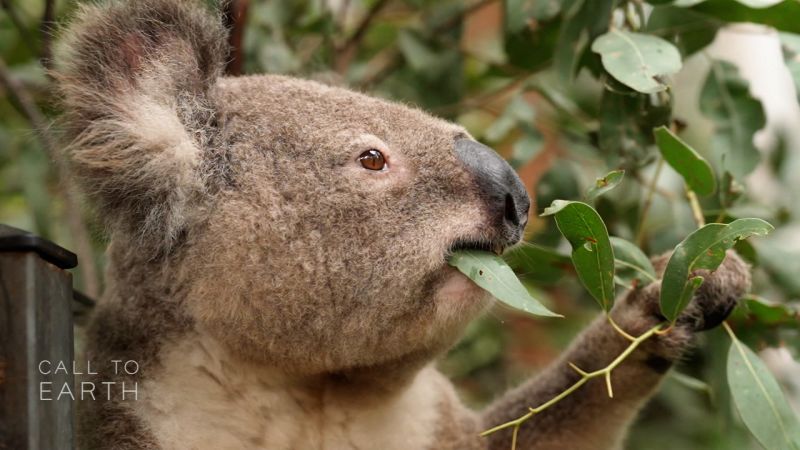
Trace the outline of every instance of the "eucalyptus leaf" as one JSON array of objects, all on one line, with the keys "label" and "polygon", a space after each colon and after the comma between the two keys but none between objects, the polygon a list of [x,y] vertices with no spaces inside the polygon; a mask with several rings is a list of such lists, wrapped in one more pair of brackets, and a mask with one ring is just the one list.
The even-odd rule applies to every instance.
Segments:
[{"label": "eucalyptus leaf", "polygon": [[667,128],[663,126],[654,130],[655,139],[660,151],[666,162],[682,176],[689,187],[698,194],[704,196],[712,194],[716,189],[716,181],[714,173],[709,163],[691,147],[674,134]]},{"label": "eucalyptus leaf", "polygon": [[770,224],[760,219],[749,218],[736,220],[727,225],[715,223],[708,224],[692,233],[677,246],[667,264],[663,277],[660,301],[661,310],[663,314],[670,322],[674,322],[692,298],[694,292],[702,282],[702,277],[690,277],[691,272],[700,269],[713,271],[723,262],[726,250],[731,248],[737,241],[753,235],[765,235],[774,229]]},{"label": "eucalyptus leaf", "polygon": [[616,272],[615,275],[619,284],[626,286],[642,287],[647,285],[656,280],[656,272],[649,258],[634,244],[624,239],[611,236],[610,241],[614,252]]},{"label": "eucalyptus leaf", "polygon": [[522,124],[526,124],[531,125],[535,118],[535,111],[530,103],[529,104],[519,92],[508,103],[503,112],[492,124],[486,131],[485,136],[488,141],[492,142],[496,142],[502,139],[514,128]]},{"label": "eucalyptus leaf", "polygon": [[518,32],[525,28],[530,20],[535,20],[539,21],[550,20],[559,14],[563,5],[561,0],[504,0],[506,25],[505,26],[507,31],[513,33]]},{"label": "eucalyptus leaf", "polygon": [[653,159],[654,153],[651,145],[654,141],[652,129],[657,126],[667,123],[671,114],[671,105],[652,104],[650,96],[633,91],[625,92],[628,88],[610,79],[608,83],[618,85],[620,89],[607,89],[603,91],[600,108],[603,112],[600,117],[600,126],[598,130],[599,145],[606,157],[607,162],[611,166],[630,168],[636,168],[645,165]]},{"label": "eucalyptus leaf", "polygon": [[616,187],[623,179],[625,172],[624,170],[615,170],[610,172],[603,177],[596,179],[594,186],[590,187],[586,194],[587,200],[592,200]]},{"label": "eucalyptus leaf", "polygon": [[572,262],[570,256],[562,254],[553,249],[531,243],[526,242],[521,245],[516,246],[504,254],[503,258],[522,279],[529,280],[541,284],[552,284],[561,279],[564,274],[573,270]]},{"label": "eucalyptus leaf", "polygon": [[794,324],[800,326],[800,304],[790,304],[774,302],[755,296],[748,296],[743,299],[750,316],[756,318],[759,323],[771,325],[780,324]]},{"label": "eucalyptus leaf", "polygon": [[660,6],[653,9],[648,19],[645,30],[648,34],[652,34],[674,43],[675,43],[685,58],[710,44],[714,39],[717,32],[727,22],[708,15],[688,9],[676,6]]},{"label": "eucalyptus leaf", "polygon": [[740,198],[744,191],[744,186],[733,177],[730,172],[727,171],[723,174],[720,192],[719,194],[721,207],[729,208]]},{"label": "eucalyptus leaf", "polygon": [[772,239],[759,242],[755,245],[758,252],[760,263],[770,276],[771,283],[784,291],[790,297],[800,298],[800,266],[800,251],[795,250],[782,244],[781,240]]},{"label": "eucalyptus leaf", "polygon": [[679,71],[682,65],[680,54],[676,47],[669,42],[656,36],[613,29],[598,38],[592,44],[592,51],[601,55],[604,68],[616,79],[634,90],[644,93],[653,93],[665,90],[667,86],[663,81],[663,77],[671,75]]},{"label": "eucalyptus leaf", "polygon": [[732,342],[728,353],[727,372],[728,381],[734,403],[744,423],[761,445],[770,450],[797,450],[800,446],[800,423],[788,403],[778,383],[765,365],[756,354],[736,338],[732,336]]},{"label": "eucalyptus leaf", "polygon": [[564,15],[564,22],[560,30],[554,51],[554,64],[556,71],[562,80],[571,80],[578,72],[586,60],[585,57],[588,52],[588,44],[608,29],[608,25],[618,2],[614,0],[575,0],[567,7],[563,7]]},{"label": "eucalyptus leaf", "polygon": [[581,202],[557,200],[543,212],[542,216],[553,215],[557,225],[562,234],[570,243],[572,247],[572,260],[580,281],[605,311],[609,311],[614,304],[614,254],[605,224],[599,214],[590,206]]},{"label": "eucalyptus leaf", "polygon": [[700,95],[700,111],[713,121],[715,130],[712,146],[715,154],[720,159],[722,167],[736,177],[741,178],[750,173],[760,161],[760,155],[753,142],[754,134],[766,125],[766,117],[761,102],[750,95],[748,83],[739,77],[737,68],[731,63],[717,60],[711,63],[711,68]]},{"label": "eucalyptus leaf", "polygon": [[524,134],[513,144],[511,157],[508,161],[511,166],[515,168],[523,166],[539,153],[544,143],[543,137],[540,132],[533,127],[522,127]]},{"label": "eucalyptus leaf", "polygon": [[449,68],[449,62],[418,35],[410,31],[403,30],[398,36],[397,44],[403,56],[411,68],[429,78],[437,76]]},{"label": "eucalyptus leaf", "polygon": [[533,298],[519,280],[509,265],[498,256],[489,252],[467,250],[455,252],[448,260],[449,264],[456,268],[479,286],[489,292],[498,300],[512,307],[535,315],[553,317],[563,317],[550,311],[537,300]]},{"label": "eucalyptus leaf", "polygon": [[[707,0],[692,6],[691,10],[703,13],[711,17],[731,23],[740,22],[748,22],[766,25],[781,31],[800,33],[800,20],[796,20],[800,15],[800,2],[796,0],[786,0],[765,8],[765,7],[754,8],[744,4],[743,2],[727,0]],[[765,4],[764,0],[747,0],[753,4],[757,2]]]}]

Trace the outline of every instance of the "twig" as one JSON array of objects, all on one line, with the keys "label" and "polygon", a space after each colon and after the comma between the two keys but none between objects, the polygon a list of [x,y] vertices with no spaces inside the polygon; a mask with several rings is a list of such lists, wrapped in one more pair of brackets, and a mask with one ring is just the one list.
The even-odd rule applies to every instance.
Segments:
[{"label": "twig", "polygon": [[699,227],[703,227],[705,224],[705,218],[698,200],[697,196],[694,191],[687,187],[686,190],[686,195],[689,201],[693,215],[693,216]]},{"label": "twig", "polygon": [[341,3],[339,8],[335,15],[335,17],[337,28],[341,30],[346,23],[351,4],[351,0],[343,0]]},{"label": "twig", "polygon": [[356,55],[363,39],[370,25],[377,15],[389,1],[387,0],[378,0],[371,6],[351,36],[346,39],[344,43],[337,47],[334,62],[334,69],[337,73],[341,74],[345,73],[353,59]]},{"label": "twig", "polygon": [[[675,200],[676,196],[671,192],[659,186],[655,186],[655,193],[666,199],[666,200],[671,202]],[[644,186],[648,186],[649,182],[643,179],[643,177],[639,173],[635,173],[631,176],[639,183]]]},{"label": "twig", "polygon": [[223,18],[225,25],[230,31],[229,38],[230,56],[226,65],[226,73],[235,76],[242,74],[243,70],[244,58],[243,39],[248,9],[249,7],[249,0],[231,0],[226,2],[223,14]]},{"label": "twig", "polygon": [[[607,388],[609,397],[613,397],[613,392],[611,382],[611,374],[635,349],[645,341],[655,335],[660,331],[663,324],[659,324],[632,340],[629,346],[609,364],[604,368],[591,372],[586,372],[570,362],[569,366],[581,376],[579,380],[556,396],[537,407],[533,408],[529,408],[528,412],[518,418],[494,427],[481,433],[480,436],[484,437],[501,430],[513,427],[512,444],[512,450],[516,449],[516,437],[522,424],[535,415],[543,411],[559,402],[574,392],[590,380],[601,376],[605,378]],[[631,336],[626,333],[622,336]]]},{"label": "twig", "polygon": [[374,56],[371,61],[367,63],[367,73],[358,83],[358,88],[369,90],[370,88],[384,79],[394,70],[404,63],[404,59],[397,47],[387,47]]},{"label": "twig", "polygon": [[52,39],[55,26],[54,16],[55,12],[55,0],[46,0],[45,2],[42,20],[39,27],[40,35],[40,61],[42,65],[48,72],[52,65]]},{"label": "twig", "polygon": [[[97,297],[99,293],[99,280],[97,271],[94,264],[94,255],[89,234],[83,221],[79,204],[74,195],[72,184],[68,177],[60,177],[63,188],[63,197],[65,214],[79,260],[83,262],[81,266],[84,284],[83,290],[89,297]],[[46,152],[54,160],[58,175],[63,175],[65,171],[63,160],[57,156],[57,150],[59,146],[49,131],[47,120],[37,106],[33,98],[22,83],[12,77],[4,60],[0,57],[0,82],[17,108],[28,120]]]},{"label": "twig", "polygon": [[636,241],[637,246],[641,247],[644,239],[644,224],[653,200],[654,192],[656,191],[657,183],[664,165],[664,161],[663,157],[659,156],[655,172],[649,185],[639,221],[638,228],[635,241]]},{"label": "twig", "polygon": [[[388,47],[377,55],[372,59],[379,61],[359,82],[358,87],[367,90],[384,79],[389,74],[404,63],[405,61],[397,47]],[[491,3],[496,0],[479,0],[472,4],[463,8],[448,19],[430,29],[430,34],[435,34],[444,32],[456,26],[462,22],[463,18],[484,6]]]},{"label": "twig", "polygon": [[35,39],[31,34],[25,25],[21,17],[17,14],[17,10],[13,7],[10,0],[0,0],[0,5],[6,12],[11,22],[21,35],[25,46],[34,54],[38,53],[34,45]]},{"label": "twig", "polygon": [[463,99],[462,101],[439,107],[434,109],[434,113],[443,114],[458,111],[464,108],[484,105],[494,99],[498,98],[515,91],[524,85],[531,76],[530,74],[525,74],[496,89],[481,93],[477,95]]},{"label": "twig", "polygon": [[487,5],[494,2],[496,0],[479,0],[465,7],[445,21],[434,27],[431,32],[436,33],[450,29],[457,25],[467,16]]}]

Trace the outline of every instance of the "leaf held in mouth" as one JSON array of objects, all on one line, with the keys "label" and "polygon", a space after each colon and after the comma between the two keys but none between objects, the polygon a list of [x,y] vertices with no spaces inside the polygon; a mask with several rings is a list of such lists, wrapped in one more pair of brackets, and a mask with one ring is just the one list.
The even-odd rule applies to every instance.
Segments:
[{"label": "leaf held in mouth", "polygon": [[535,315],[551,317],[563,317],[549,310],[539,301],[532,297],[519,280],[509,265],[498,256],[489,252],[473,250],[455,251],[448,260],[449,264],[456,268],[479,286],[489,292],[498,300],[512,307]]}]

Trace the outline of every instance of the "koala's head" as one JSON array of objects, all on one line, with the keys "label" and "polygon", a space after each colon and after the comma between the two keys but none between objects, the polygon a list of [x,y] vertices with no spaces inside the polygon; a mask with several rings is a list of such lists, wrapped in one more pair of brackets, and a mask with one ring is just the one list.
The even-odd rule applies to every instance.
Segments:
[{"label": "koala's head", "polygon": [[75,172],[108,221],[116,245],[134,245],[156,264],[167,264],[181,287],[179,300],[195,324],[246,357],[277,364],[289,370],[308,373],[346,370],[430,356],[451,343],[465,324],[488,304],[485,293],[445,262],[456,248],[501,251],[519,240],[527,220],[529,200],[515,172],[490,149],[474,141],[462,128],[408,107],[342,89],[282,76],[220,77],[226,35],[217,18],[182,1],[150,0],[85,9],[68,33],[59,78],[65,98],[68,124],[74,137],[69,154]]}]

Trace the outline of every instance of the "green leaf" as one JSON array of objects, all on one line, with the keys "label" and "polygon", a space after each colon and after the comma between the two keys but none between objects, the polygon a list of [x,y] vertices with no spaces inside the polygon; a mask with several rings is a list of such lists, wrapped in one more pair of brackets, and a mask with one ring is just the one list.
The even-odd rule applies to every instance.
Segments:
[{"label": "green leaf", "polygon": [[528,24],[530,20],[542,21],[551,20],[560,13],[564,2],[560,0],[505,0],[505,26],[507,31],[511,33],[516,33],[524,29]]},{"label": "green leaf", "polygon": [[674,322],[689,302],[694,292],[702,282],[702,277],[689,277],[692,272],[699,269],[713,271],[721,264],[725,257],[726,250],[731,248],[739,240],[744,239],[752,235],[765,235],[774,229],[770,224],[760,219],[748,218],[737,220],[726,225],[715,223],[708,224],[692,233],[677,246],[667,264],[663,277],[660,301],[661,311],[670,322]]},{"label": "green leaf", "polygon": [[759,163],[760,155],[753,142],[754,134],[766,125],[766,119],[761,102],[750,95],[748,83],[739,77],[737,67],[730,63],[714,60],[700,95],[700,108],[702,113],[712,119],[715,130],[712,146],[715,154],[720,158],[722,167],[736,177],[741,178],[751,172]]},{"label": "green leaf", "polygon": [[800,324],[800,305],[793,305],[782,303],[773,302],[756,296],[748,296],[743,299],[750,316],[756,319],[762,324],[792,324],[796,325]]},{"label": "green leaf", "polygon": [[730,172],[725,171],[723,175],[720,192],[720,203],[723,208],[727,208],[731,206],[740,198],[744,191],[744,187],[732,176]]},{"label": "green leaf", "polygon": [[[599,145],[605,155],[609,165],[618,167],[635,168],[645,165],[653,159],[654,153],[652,146],[654,139],[652,131],[654,127],[668,123],[671,113],[671,107],[670,103],[662,104],[655,104],[651,102],[650,96],[632,91],[625,92],[628,88],[611,79],[609,83],[612,88],[603,91],[600,108],[600,126],[598,130]],[[620,90],[615,89],[618,85]]]},{"label": "green leaf", "polygon": [[509,266],[498,256],[489,252],[475,251],[457,251],[448,260],[449,264],[456,268],[479,286],[489,292],[498,300],[514,308],[536,315],[554,317],[562,317],[550,311],[537,300],[530,295]]},{"label": "green leaf", "polygon": [[416,34],[409,31],[403,30],[398,36],[397,44],[402,54],[412,69],[429,77],[434,77],[448,68],[448,62]]},{"label": "green leaf", "polygon": [[618,284],[625,286],[643,287],[656,280],[656,273],[649,258],[636,246],[632,243],[624,239],[617,237],[610,237],[610,241],[612,246],[615,258],[616,276]]},{"label": "green leaf", "polygon": [[732,342],[728,353],[727,376],[734,403],[743,421],[749,430],[767,450],[794,450],[800,448],[800,425],[796,416],[792,411],[777,381],[756,354],[736,338],[732,336]]},{"label": "green leaf", "polygon": [[614,298],[614,254],[605,224],[599,214],[590,206],[581,202],[557,200],[543,212],[542,216],[553,215],[560,231],[572,246],[572,260],[581,283],[597,301],[603,310],[608,311],[613,306]]},{"label": "green leaf", "polygon": [[[782,31],[800,33],[800,21],[796,19],[800,16],[800,3],[796,0],[787,0],[766,8],[751,8],[741,2],[736,2],[729,0],[707,0],[691,7],[691,10],[703,13],[715,18],[729,22],[749,22],[767,25]],[[753,2],[761,0],[749,0]]]},{"label": "green leaf", "polygon": [[557,74],[564,80],[570,80],[578,73],[584,61],[584,57],[588,51],[587,46],[598,36],[606,31],[618,0],[575,0],[568,6],[564,6],[562,10],[565,11],[564,23],[562,24],[554,50],[554,64]]},{"label": "green leaf", "polygon": [[673,6],[663,6],[654,8],[647,22],[645,32],[657,36],[674,43],[681,51],[682,55],[686,57],[709,45],[714,39],[719,28],[726,24],[724,21],[689,9]]},{"label": "green leaf", "polygon": [[524,69],[530,72],[536,72],[549,66],[553,61],[555,45],[561,28],[561,20],[554,19],[549,21],[539,22],[534,29],[526,26],[517,32],[509,33],[504,36],[505,52],[507,56],[507,62],[512,66]]},{"label": "green leaf", "polygon": [[596,179],[595,184],[587,191],[586,196],[587,200],[591,200],[615,188],[623,179],[625,172],[624,170],[615,170],[610,172],[603,177]]},{"label": "green leaf", "polygon": [[515,168],[519,168],[527,163],[539,153],[544,143],[543,137],[539,131],[532,127],[521,127],[524,131],[523,136],[516,141],[512,147],[512,154],[508,161],[511,166]]},{"label": "green leaf", "polygon": [[572,270],[572,264],[571,259],[568,255],[564,255],[552,249],[531,243],[526,242],[521,245],[516,246],[504,254],[503,258],[521,278],[540,284],[551,284],[557,282],[567,272]]},{"label": "green leaf", "polygon": [[601,55],[603,66],[617,80],[635,90],[644,93],[654,93],[667,89],[667,85],[662,81],[662,77],[674,74],[679,71],[682,65],[680,54],[676,47],[667,41],[655,36],[612,29],[607,33],[597,38],[592,45],[592,51]]},{"label": "green leaf", "polygon": [[509,101],[503,112],[492,124],[485,132],[486,139],[490,142],[496,142],[502,139],[514,128],[522,124],[532,125],[535,119],[535,109],[523,98],[522,93],[518,93]]},{"label": "green leaf", "polygon": [[682,176],[689,187],[699,195],[704,196],[712,194],[716,188],[716,181],[714,173],[708,162],[691,147],[665,127],[662,126],[654,130],[655,140],[666,162]]},{"label": "green leaf", "polygon": [[797,276],[800,272],[800,252],[785,245],[779,240],[772,239],[759,242],[755,245],[758,252],[760,262],[770,276],[771,283],[780,288],[790,297],[800,298],[800,277]]}]

